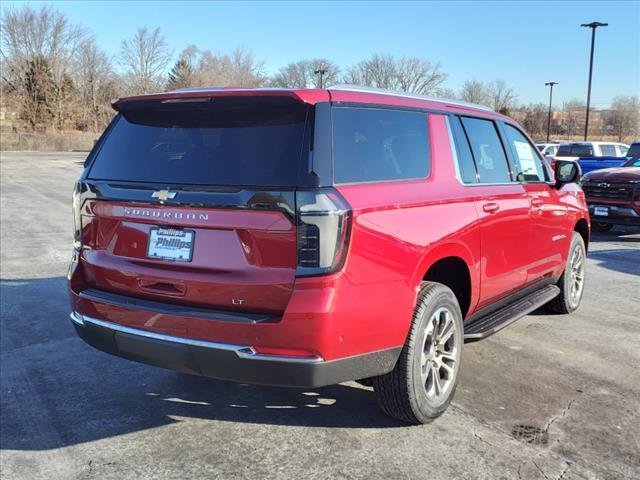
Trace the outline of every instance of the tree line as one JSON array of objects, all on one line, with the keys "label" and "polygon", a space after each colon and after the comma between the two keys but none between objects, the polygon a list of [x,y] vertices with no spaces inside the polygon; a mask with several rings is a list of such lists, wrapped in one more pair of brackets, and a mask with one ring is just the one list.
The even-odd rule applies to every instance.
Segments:
[{"label": "tree line", "polygon": [[[551,137],[556,139],[569,138],[581,138],[584,132],[586,112],[586,104],[582,100],[573,99],[563,103],[562,108],[553,112],[551,122],[548,126],[548,104],[540,103],[535,103],[514,108],[509,114],[521,123],[527,132],[536,139],[545,139],[548,127]],[[614,98],[608,109],[590,111],[589,138],[614,139],[620,142],[631,142],[640,138],[640,102],[637,96],[619,95]]]},{"label": "tree line", "polygon": [[[112,58],[102,50],[88,29],[70,22],[64,14],[45,4],[38,10],[28,6],[18,9],[5,9],[1,22],[2,96],[3,106],[17,111],[26,128],[32,131],[60,131],[75,130],[97,132],[103,129],[113,115],[109,102],[121,96],[208,85],[250,87],[318,88],[344,83],[452,98],[487,105],[499,112],[516,117],[533,136],[540,136],[545,132],[547,108],[544,104],[520,105],[514,89],[502,80],[483,82],[474,78],[465,81],[458,92],[445,87],[448,77],[441,65],[420,57],[375,54],[353,65],[343,68],[326,58],[305,59],[287,64],[271,75],[267,73],[265,62],[257,58],[251,50],[241,47],[227,53],[201,49],[194,45],[187,46],[172,65],[173,54],[159,28],[140,28],[130,37],[123,40],[117,54]],[[619,97],[614,100],[605,130],[622,138],[638,134],[638,97]],[[555,125],[557,134],[573,135],[581,116],[574,100],[562,109],[568,113]]]}]

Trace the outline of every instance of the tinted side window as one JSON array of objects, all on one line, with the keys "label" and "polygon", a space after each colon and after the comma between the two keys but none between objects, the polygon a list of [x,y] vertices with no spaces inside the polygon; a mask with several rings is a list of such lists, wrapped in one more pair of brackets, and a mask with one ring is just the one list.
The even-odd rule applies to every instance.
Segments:
[{"label": "tinted side window", "polygon": [[594,151],[592,146],[590,145],[577,145],[572,147],[572,151],[574,156],[583,157],[594,156]]},{"label": "tinted side window", "polygon": [[482,183],[502,183],[511,181],[507,161],[504,150],[493,121],[483,119],[467,117],[462,117],[462,122],[471,146],[480,181]]},{"label": "tinted side window", "polygon": [[381,109],[337,107],[333,111],[334,179],[336,183],[344,183],[423,178],[428,177],[430,166],[427,113]]},{"label": "tinted side window", "polygon": [[476,168],[471,150],[465,133],[460,122],[459,116],[450,116],[450,123],[454,139],[457,159],[461,180],[465,183],[477,183],[478,180]]},{"label": "tinted side window", "polygon": [[560,147],[557,156],[572,156],[583,157],[594,156],[594,153],[592,145],[571,144],[573,145],[564,145]]},{"label": "tinted side window", "polygon": [[602,156],[618,156],[614,145],[600,145],[600,148]]},{"label": "tinted side window", "polygon": [[511,150],[514,163],[514,173],[517,181],[545,181],[546,179],[542,162],[538,154],[522,133],[514,127],[508,124],[504,124],[505,133]]}]

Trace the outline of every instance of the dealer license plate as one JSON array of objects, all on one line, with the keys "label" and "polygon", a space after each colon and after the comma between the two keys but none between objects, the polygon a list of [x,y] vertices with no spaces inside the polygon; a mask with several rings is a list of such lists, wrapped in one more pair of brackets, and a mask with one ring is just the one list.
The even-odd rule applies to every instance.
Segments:
[{"label": "dealer license plate", "polygon": [[164,228],[159,227],[150,229],[148,246],[147,251],[147,256],[152,258],[176,261],[189,262],[192,260],[195,232],[191,230]]}]

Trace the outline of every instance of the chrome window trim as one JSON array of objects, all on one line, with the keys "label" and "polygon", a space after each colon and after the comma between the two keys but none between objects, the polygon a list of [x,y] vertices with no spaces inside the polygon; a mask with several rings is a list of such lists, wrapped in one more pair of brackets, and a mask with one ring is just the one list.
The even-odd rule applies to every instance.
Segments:
[{"label": "chrome window trim", "polygon": [[452,127],[451,127],[449,115],[445,115],[445,121],[447,126],[448,136],[454,164],[454,168],[456,177],[459,182],[463,185],[466,185],[462,180],[460,172],[459,160],[457,152],[457,147],[456,147],[452,132]]},{"label": "chrome window trim", "polygon": [[234,352],[240,358],[252,360],[272,361],[292,363],[320,363],[325,361],[321,356],[308,357],[300,357],[263,354],[258,353],[250,346],[245,346],[191,339],[156,333],[137,329],[101,320],[88,316],[80,314],[74,311],[70,315],[72,322],[80,326],[92,325],[131,335],[148,338],[161,341],[218,350]]}]

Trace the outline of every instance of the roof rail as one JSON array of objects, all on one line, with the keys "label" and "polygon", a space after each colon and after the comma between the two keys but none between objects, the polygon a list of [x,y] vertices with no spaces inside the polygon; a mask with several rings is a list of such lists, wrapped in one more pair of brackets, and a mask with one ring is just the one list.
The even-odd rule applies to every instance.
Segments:
[{"label": "roof rail", "polygon": [[404,92],[378,88],[354,85],[346,84],[339,84],[328,88],[328,90],[336,90],[367,93],[373,93],[397,96],[407,98],[417,99],[435,102],[464,107],[479,109],[489,111],[493,111],[490,107],[483,105],[456,100]]}]

